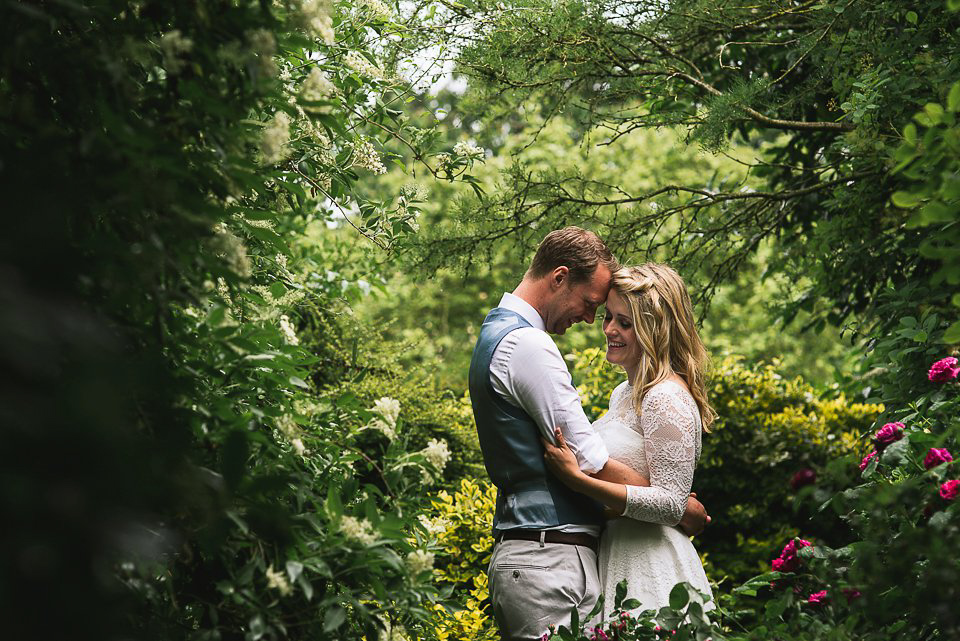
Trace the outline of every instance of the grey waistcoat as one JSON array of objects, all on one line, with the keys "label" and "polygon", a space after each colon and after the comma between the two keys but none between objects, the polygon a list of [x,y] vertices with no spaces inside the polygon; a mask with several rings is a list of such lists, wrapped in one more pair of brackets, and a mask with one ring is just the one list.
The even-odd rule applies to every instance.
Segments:
[{"label": "grey waistcoat", "polygon": [[473,354],[469,374],[469,391],[485,466],[489,476],[498,489],[494,520],[494,531],[514,529],[538,529],[567,524],[598,525],[602,524],[602,510],[599,504],[571,490],[553,476],[545,467],[539,429],[534,421],[522,408],[512,405],[495,391],[490,382],[490,363],[496,347],[507,334],[520,328],[532,326],[520,314],[499,307],[492,310],[484,320]]}]

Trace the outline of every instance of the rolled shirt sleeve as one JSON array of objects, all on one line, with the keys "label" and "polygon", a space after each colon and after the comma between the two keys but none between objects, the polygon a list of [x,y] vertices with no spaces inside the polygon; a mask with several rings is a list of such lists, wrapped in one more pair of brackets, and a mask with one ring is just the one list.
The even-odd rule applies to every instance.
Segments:
[{"label": "rolled shirt sleeve", "polygon": [[554,428],[560,428],[569,447],[576,457],[581,470],[589,474],[596,473],[606,465],[609,455],[606,447],[584,413],[579,395],[573,385],[569,371],[556,345],[546,332],[528,327],[515,330],[506,336],[494,352],[490,370],[491,383],[496,391],[508,401],[526,411],[536,423],[545,439],[554,442]]}]

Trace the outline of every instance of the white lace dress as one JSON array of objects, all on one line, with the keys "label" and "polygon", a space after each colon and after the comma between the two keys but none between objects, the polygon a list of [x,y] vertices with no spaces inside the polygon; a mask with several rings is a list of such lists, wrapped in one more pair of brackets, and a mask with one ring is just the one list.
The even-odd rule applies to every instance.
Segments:
[{"label": "white lace dress", "polygon": [[[628,596],[640,600],[640,611],[668,606],[670,592],[676,583],[686,581],[712,598],[710,587],[699,557],[691,541],[676,525],[683,515],[701,450],[701,420],[695,401],[681,385],[668,380],[656,385],[645,396],[639,417],[632,405],[632,388],[626,380],[612,392],[609,411],[593,424],[609,450],[610,456],[629,466],[650,480],[650,487],[627,486],[627,505],[623,516],[608,521],[601,538],[599,557],[600,578],[605,596],[604,617],[612,610],[616,585],[626,577],[628,581]],[[704,609],[712,609],[712,601]]]}]

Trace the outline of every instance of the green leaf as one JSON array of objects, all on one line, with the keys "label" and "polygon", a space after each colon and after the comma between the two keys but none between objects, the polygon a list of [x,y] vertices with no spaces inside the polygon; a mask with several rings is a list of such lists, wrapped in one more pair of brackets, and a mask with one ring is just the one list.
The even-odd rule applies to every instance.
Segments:
[{"label": "green leaf", "polygon": [[895,206],[906,209],[915,207],[924,201],[922,195],[904,191],[895,191],[891,197],[891,200]]},{"label": "green leaf", "polygon": [[346,613],[343,607],[336,604],[325,613],[323,627],[324,632],[331,632],[343,625],[346,620]]},{"label": "green leaf", "polygon": [[951,344],[960,342],[960,321],[957,321],[950,326],[945,332],[942,339],[942,342]]},{"label": "green leaf", "polygon": [[685,607],[689,601],[689,594],[686,586],[682,583],[678,583],[672,589],[669,596],[669,603],[671,608],[675,610],[679,610]]},{"label": "green leaf", "polygon": [[614,605],[615,609],[619,609],[623,601],[626,597],[627,591],[627,580],[623,578],[616,586],[616,590],[615,594]]},{"label": "green leaf", "polygon": [[917,141],[917,130],[916,126],[912,123],[908,123],[904,128],[903,135],[904,139],[912,145],[915,145]]},{"label": "green leaf", "polygon": [[885,465],[895,467],[901,464],[906,460],[909,450],[909,436],[905,435],[904,437],[886,447],[880,457]]},{"label": "green leaf", "polygon": [[924,112],[934,124],[938,124],[941,122],[944,112],[943,107],[937,103],[927,103],[924,107]]},{"label": "green leaf", "polygon": [[908,11],[906,14],[906,20],[910,23],[916,25],[918,22],[918,14],[913,11]]},{"label": "green leaf", "polygon": [[274,299],[279,299],[283,297],[286,292],[286,287],[280,282],[275,282],[270,286],[269,290]]},{"label": "green leaf", "polygon": [[289,560],[286,563],[286,571],[291,582],[297,581],[297,580],[302,573],[305,565],[299,561]]},{"label": "green leaf", "polygon": [[579,631],[580,627],[579,613],[576,607],[571,608],[571,631]]},{"label": "green leaf", "polygon": [[301,377],[294,376],[289,377],[289,382],[294,385],[303,389],[309,389],[308,385]]},{"label": "green leaf", "polygon": [[960,111],[960,80],[952,85],[947,98],[947,107],[949,111],[954,112]]}]

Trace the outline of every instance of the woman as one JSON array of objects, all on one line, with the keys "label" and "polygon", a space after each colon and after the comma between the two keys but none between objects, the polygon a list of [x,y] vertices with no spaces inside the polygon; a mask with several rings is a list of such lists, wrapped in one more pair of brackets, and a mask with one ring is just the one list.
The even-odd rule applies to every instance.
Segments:
[{"label": "woman", "polygon": [[612,392],[609,411],[593,425],[607,445],[611,457],[625,463],[649,479],[650,487],[628,486],[595,479],[581,472],[573,455],[558,432],[558,447],[545,442],[547,464],[568,486],[599,501],[623,516],[609,521],[601,539],[599,558],[600,577],[606,599],[604,618],[610,613],[617,583],[628,579],[628,596],[640,600],[642,610],[667,606],[670,592],[676,583],[685,581],[712,598],[710,587],[697,553],[689,538],[674,526],[680,521],[691,489],[696,463],[701,451],[701,434],[715,418],[706,396],[704,370],[708,356],[695,328],[690,297],[680,276],[668,266],[650,263],[636,267],[623,268],[614,274],[612,288],[607,299],[603,330],[607,340],[606,360],[623,368],[628,378]]}]

